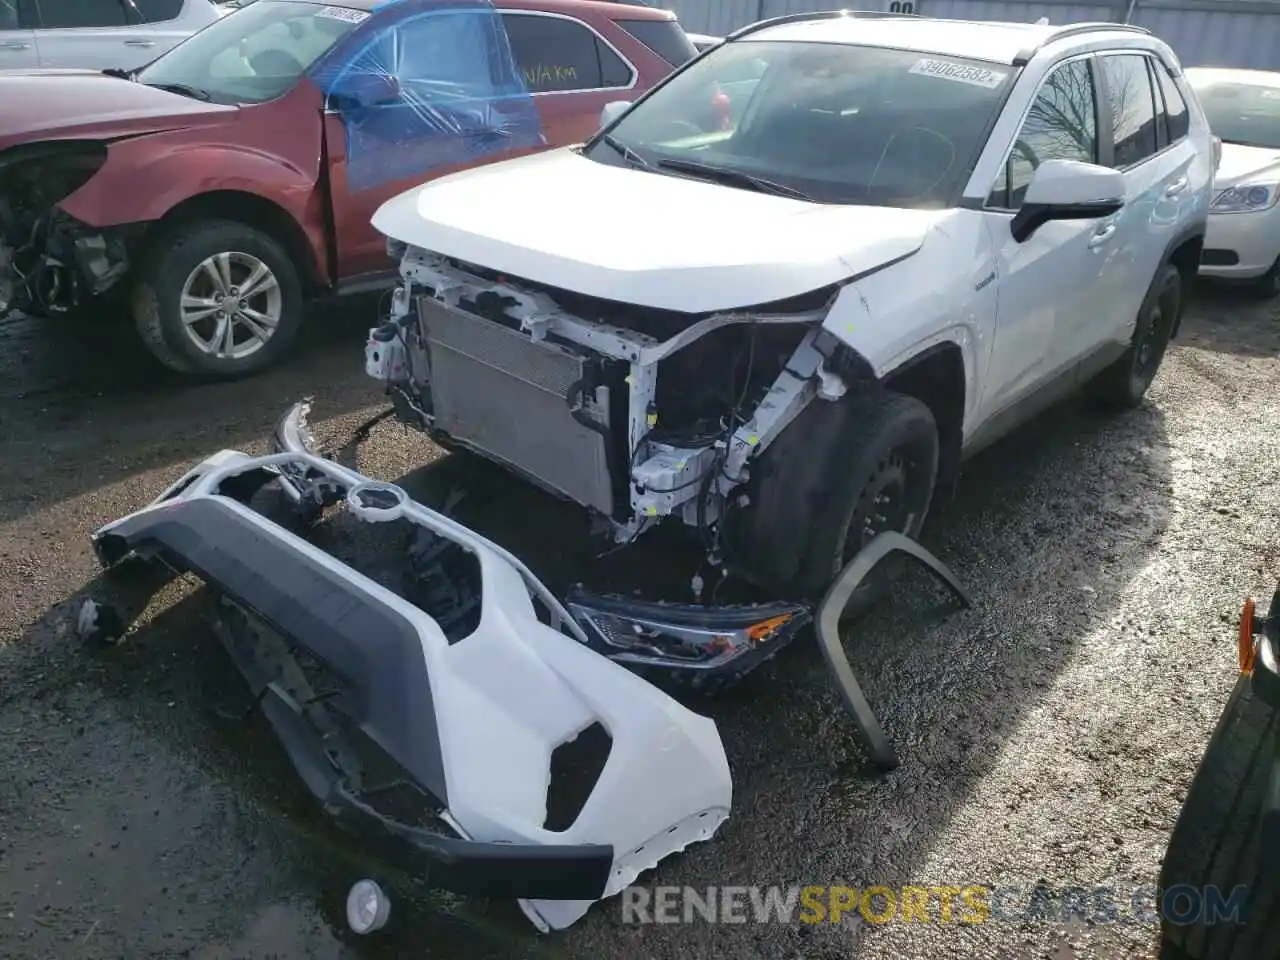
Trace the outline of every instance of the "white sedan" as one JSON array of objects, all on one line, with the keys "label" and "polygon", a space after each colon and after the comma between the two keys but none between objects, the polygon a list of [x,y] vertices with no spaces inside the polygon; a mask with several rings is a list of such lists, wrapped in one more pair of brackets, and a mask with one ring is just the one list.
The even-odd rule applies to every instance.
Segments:
[{"label": "white sedan", "polygon": [[1202,276],[1245,282],[1260,295],[1268,298],[1280,295],[1280,148],[1280,73],[1246,69],[1188,68],[1185,75],[1202,103],[1212,130],[1222,141],[1221,157],[1214,181],[1214,192],[1200,270]]}]

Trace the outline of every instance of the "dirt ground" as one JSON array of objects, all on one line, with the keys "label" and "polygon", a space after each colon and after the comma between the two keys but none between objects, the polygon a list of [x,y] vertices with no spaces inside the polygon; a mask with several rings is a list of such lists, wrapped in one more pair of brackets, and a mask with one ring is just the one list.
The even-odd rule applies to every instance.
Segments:
[{"label": "dirt ground", "polygon": [[[957,500],[928,542],[970,585],[977,608],[948,615],[923,603],[890,603],[860,624],[850,654],[905,761],[890,777],[872,776],[817,657],[805,644],[721,699],[693,703],[718,720],[735,778],[734,814],[716,838],[664,863],[643,882],[697,887],[754,884],[1108,886],[1122,892],[1155,882],[1164,845],[1205,741],[1234,679],[1234,620],[1244,595],[1269,596],[1280,570],[1280,307],[1201,290],[1144,408],[1109,420],[1070,404],[1038,420],[969,465]],[[391,929],[365,942],[346,933],[341,907],[348,883],[377,869],[325,827],[260,726],[229,709],[239,684],[205,624],[202,593],[182,583],[160,594],[124,647],[95,655],[80,649],[71,630],[77,598],[112,594],[98,576],[86,539],[93,527],[144,504],[197,458],[224,446],[256,451],[288,402],[315,393],[318,433],[341,438],[382,405],[377,388],[362,375],[361,346],[373,305],[362,301],[322,311],[295,360],[273,374],[235,385],[182,386],[157,373],[120,331],[60,329],[19,319],[0,322],[0,670],[0,956],[34,958],[616,957],[1151,957],[1153,925],[999,921],[870,924],[855,914],[835,924],[625,925],[616,898],[564,933],[538,938],[514,907],[413,889],[397,898]],[[491,484],[479,519],[556,584],[596,568],[575,513],[516,483]],[[418,438],[384,423],[357,453],[361,470],[427,492],[451,467]],[[669,562],[663,569],[680,581],[693,572]]]}]

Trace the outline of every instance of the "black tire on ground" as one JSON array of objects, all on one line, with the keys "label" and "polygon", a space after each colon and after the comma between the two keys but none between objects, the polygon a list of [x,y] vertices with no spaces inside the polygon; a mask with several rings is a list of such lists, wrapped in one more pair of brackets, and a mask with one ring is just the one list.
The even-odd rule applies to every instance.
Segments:
[{"label": "black tire on ground", "polygon": [[1280,257],[1278,257],[1265,274],[1252,280],[1246,285],[1246,289],[1252,296],[1262,300],[1270,300],[1280,295]]},{"label": "black tire on ground", "polygon": [[[145,345],[162,364],[181,373],[228,380],[256,373],[270,366],[291,348],[303,319],[304,295],[298,271],[287,252],[276,240],[256,228],[233,221],[207,220],[182,224],[157,240],[141,269],[133,291],[132,310],[136,327]],[[202,352],[187,333],[180,310],[183,289],[188,277],[203,261],[220,253],[239,253],[254,257],[266,264],[277,281],[281,297],[279,321],[272,335],[254,352],[239,358],[225,358]]]},{"label": "black tire on ground", "polygon": [[1260,856],[1263,801],[1280,737],[1280,712],[1255,697],[1247,678],[1241,677],[1213,733],[1186,798],[1166,852],[1159,883],[1167,900],[1175,887],[1191,887],[1204,905],[1206,887],[1214,888],[1229,907],[1232,890],[1242,885],[1248,888],[1241,924],[1219,916],[1218,922],[1195,910],[1191,893],[1173,905],[1174,920],[1191,919],[1190,923],[1171,922],[1167,902],[1162,911],[1161,960],[1278,960],[1280,956],[1280,863],[1264,861]]},{"label": "black tire on ground", "polygon": [[[748,505],[731,507],[725,521],[724,542],[737,573],[778,596],[814,600],[820,598],[837,574],[873,533],[891,529],[914,537],[919,535],[932,501],[939,460],[939,435],[931,410],[919,399],[877,388],[854,390],[835,403],[816,398],[757,459],[749,462]],[[882,592],[889,578],[886,572],[855,592],[848,609],[850,614],[862,611]]]},{"label": "black tire on ground", "polygon": [[1117,410],[1131,409],[1140,405],[1161,364],[1172,333],[1178,326],[1184,305],[1182,274],[1175,265],[1166,263],[1157,272],[1140,308],[1130,346],[1117,360],[1099,373],[1089,388],[1090,394],[1104,407]]}]

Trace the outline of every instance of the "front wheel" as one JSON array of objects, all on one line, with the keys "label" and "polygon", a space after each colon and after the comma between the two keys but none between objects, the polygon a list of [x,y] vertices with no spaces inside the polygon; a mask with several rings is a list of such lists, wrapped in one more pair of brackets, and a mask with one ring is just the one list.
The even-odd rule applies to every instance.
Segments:
[{"label": "front wheel", "polygon": [[1172,264],[1165,264],[1158,271],[1140,308],[1130,345],[1122,356],[1098,375],[1090,391],[1103,406],[1119,410],[1133,408],[1140,405],[1162,362],[1172,333],[1177,327],[1183,307],[1183,285],[1181,272]]},{"label": "front wheel", "polygon": [[283,247],[269,235],[245,224],[228,221],[202,221],[182,226],[157,242],[134,289],[133,316],[143,342],[164,365],[179,372],[227,379],[255,373],[271,365],[290,348],[302,321],[303,293],[297,270]]},{"label": "front wheel", "polygon": [[[932,502],[939,460],[939,437],[933,413],[923,402],[911,396],[876,389],[854,392],[835,402],[815,399],[750,467],[753,477],[747,488],[748,505],[727,516],[726,543],[749,577],[779,595],[817,600],[844,566],[878,533],[891,530],[915,538],[920,533]],[[848,611],[861,612],[881,594],[888,580],[879,570],[851,599]]]},{"label": "front wheel", "polygon": [[1266,273],[1250,281],[1246,288],[1252,296],[1260,300],[1270,300],[1280,296],[1280,258],[1276,259]]}]

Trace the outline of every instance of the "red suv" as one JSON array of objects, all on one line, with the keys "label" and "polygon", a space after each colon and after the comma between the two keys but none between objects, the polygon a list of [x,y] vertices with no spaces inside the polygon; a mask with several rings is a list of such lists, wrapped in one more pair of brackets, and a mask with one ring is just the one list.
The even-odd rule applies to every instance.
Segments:
[{"label": "red suv", "polygon": [[129,308],[144,342],[163,363],[177,371],[216,376],[242,375],[264,368],[288,349],[302,321],[308,295],[379,287],[393,276],[384,241],[370,226],[371,214],[387,199],[417,184],[464,168],[584,140],[597,129],[602,107],[611,100],[634,98],[696,52],[670,12],[595,0],[255,0],[219,20],[138,71],[0,72],[0,309],[58,315],[118,296]]}]

